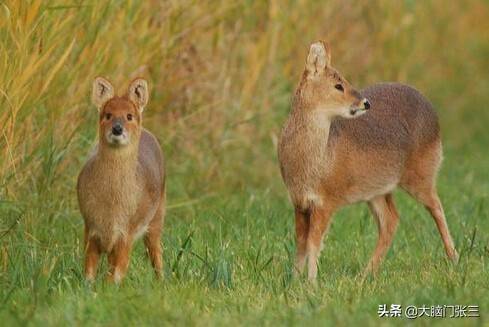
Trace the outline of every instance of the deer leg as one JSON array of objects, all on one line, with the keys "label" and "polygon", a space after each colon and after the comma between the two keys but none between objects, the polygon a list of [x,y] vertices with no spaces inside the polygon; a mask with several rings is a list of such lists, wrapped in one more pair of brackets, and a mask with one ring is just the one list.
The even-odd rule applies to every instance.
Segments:
[{"label": "deer leg", "polygon": [[399,220],[399,216],[392,198],[392,194],[378,196],[369,202],[369,206],[373,214],[378,227],[379,236],[377,244],[372,257],[367,267],[366,272],[371,272],[376,274],[381,262],[385,256],[392,242]]},{"label": "deer leg", "polygon": [[98,262],[100,257],[101,251],[98,241],[94,238],[91,238],[89,234],[89,230],[87,226],[85,226],[84,237],[85,266],[85,276],[86,280],[91,281],[95,279],[97,271]]},{"label": "deer leg", "polygon": [[309,227],[310,212],[307,210],[303,210],[299,208],[295,208],[295,221],[296,243],[296,248],[295,269],[294,271],[295,275],[300,275],[303,273],[307,256],[307,241],[308,237]]},{"label": "deer leg", "polygon": [[121,282],[125,275],[127,271],[129,263],[129,259],[131,247],[130,241],[121,237],[115,244],[108,256],[109,266],[110,266],[108,280],[117,284]]},{"label": "deer leg", "polygon": [[308,272],[308,279],[315,282],[317,277],[318,265],[318,261],[321,248],[321,244],[324,236],[327,232],[329,228],[333,211],[329,207],[325,207],[313,207],[311,211],[310,221],[309,226],[309,231],[307,239]]},{"label": "deer leg", "polygon": [[150,223],[148,227],[148,231],[145,236],[144,241],[147,251],[149,257],[157,278],[160,278],[162,274],[163,263],[162,260],[162,250],[160,240],[162,229],[162,223],[163,213],[161,207],[157,211],[154,218]]}]

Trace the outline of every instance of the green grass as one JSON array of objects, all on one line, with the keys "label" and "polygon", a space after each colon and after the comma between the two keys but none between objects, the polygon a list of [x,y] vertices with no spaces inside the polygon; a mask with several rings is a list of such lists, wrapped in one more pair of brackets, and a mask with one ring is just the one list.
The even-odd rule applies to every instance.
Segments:
[{"label": "green grass", "polygon": [[[217,1],[213,0],[145,1],[31,1],[0,1],[0,233],[0,325],[131,325],[140,324],[217,325],[351,325],[408,324],[407,319],[377,317],[378,304],[427,305],[480,305],[481,319],[417,319],[419,324],[489,325],[489,132],[489,82],[488,1],[376,1]],[[293,212],[280,177],[275,151],[276,138],[290,108],[291,96],[302,70],[309,43],[321,38],[331,42],[334,66],[357,88],[388,79],[413,84],[432,101],[439,114],[446,156],[439,180],[439,191],[461,260],[457,266],[448,263],[434,222],[424,209],[400,191],[395,195],[402,222],[378,277],[363,280],[359,277],[375,246],[378,232],[365,204],[343,209],[335,218],[320,259],[318,287],[312,287],[306,280],[290,278],[294,253]],[[150,80],[151,96],[143,124],[159,138],[168,162],[168,209],[162,242],[164,246],[165,280],[156,282],[141,243],[137,243],[127,278],[119,288],[105,283],[106,261],[102,263],[98,280],[90,287],[82,277],[82,221],[76,201],[74,182],[96,137],[96,112],[89,99],[91,82],[96,75],[106,75],[118,89],[138,74]]]},{"label": "green grass", "polygon": [[[35,325],[94,324],[122,325],[175,323],[185,325],[274,324],[378,324],[377,309],[379,304],[425,305],[448,304],[478,304],[481,311],[481,319],[417,319],[424,324],[438,323],[487,324],[489,281],[488,276],[489,252],[488,221],[489,187],[486,157],[475,160],[457,153],[448,152],[439,182],[448,221],[461,257],[458,265],[452,265],[446,260],[441,241],[433,221],[423,208],[403,193],[395,194],[402,218],[395,240],[378,277],[362,281],[359,275],[374,247],[377,235],[376,229],[365,204],[344,209],[336,216],[321,256],[318,288],[304,280],[291,278],[291,264],[294,251],[292,211],[280,183],[275,183],[268,189],[237,189],[231,194],[219,194],[194,204],[185,204],[169,210],[164,231],[165,280],[155,281],[141,243],[136,246],[127,278],[119,288],[105,282],[106,263],[102,264],[98,280],[93,286],[87,285],[82,278],[82,221],[70,193],[64,196],[32,198],[22,203],[1,202],[4,225],[13,227],[1,234],[2,255],[0,281],[0,321],[8,325],[31,323]],[[169,182],[171,196],[176,184],[182,183],[181,177],[171,175]],[[389,318],[385,323],[406,322],[396,318]],[[169,204],[176,201],[170,196]]]}]

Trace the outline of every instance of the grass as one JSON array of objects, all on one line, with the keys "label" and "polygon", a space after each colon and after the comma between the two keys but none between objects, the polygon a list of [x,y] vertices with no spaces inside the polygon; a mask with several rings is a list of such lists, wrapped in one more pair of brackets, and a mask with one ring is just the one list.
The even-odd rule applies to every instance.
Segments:
[{"label": "grass", "polygon": [[[277,196],[266,190],[243,190],[231,195],[210,198],[193,205],[169,210],[163,241],[165,252],[165,281],[154,281],[152,271],[141,244],[136,246],[128,276],[122,286],[116,287],[105,283],[103,274],[107,270],[104,262],[99,278],[92,288],[82,278],[81,223],[76,207],[66,205],[64,198],[54,199],[47,205],[43,201],[20,208],[12,205],[5,220],[10,224],[20,221],[6,235],[2,235],[2,283],[0,319],[8,325],[39,324],[98,324],[119,325],[176,323],[201,325],[254,324],[288,324],[321,323],[349,325],[363,323],[378,325],[377,310],[379,303],[398,303],[403,305],[478,304],[483,318],[447,321],[473,325],[487,323],[489,243],[487,235],[488,173],[484,168],[488,161],[475,164],[461,158],[451,158],[449,154],[440,179],[440,190],[457,247],[462,255],[459,264],[454,266],[447,262],[435,224],[422,207],[403,194],[395,195],[402,218],[393,246],[378,277],[362,282],[359,275],[375,245],[377,231],[365,205],[359,205],[345,209],[336,216],[320,260],[319,287],[311,287],[306,281],[291,279],[291,264],[294,251],[292,213],[290,206],[282,192]],[[419,318],[423,324],[448,322],[441,319],[433,321]],[[25,227],[28,221],[39,227],[32,231]],[[384,322],[402,322],[394,317]],[[178,177],[169,180],[177,184]]]},{"label": "grass", "polygon": [[[421,325],[435,324],[488,325],[489,201],[489,138],[487,132],[489,91],[487,38],[489,7],[487,2],[471,0],[449,3],[439,0],[419,2],[361,1],[357,2],[273,1],[174,1],[69,2],[32,0],[0,2],[0,249],[0,320],[3,325],[122,325],[147,324],[212,325],[289,325],[312,324],[339,325],[407,323],[407,319],[378,319],[378,304],[426,305],[479,304],[481,319],[417,319]],[[445,158],[438,185],[450,228],[461,257],[458,265],[447,263],[435,224],[423,208],[401,192],[395,194],[402,221],[379,277],[362,281],[359,276],[375,246],[377,231],[365,205],[346,208],[336,215],[321,257],[317,289],[302,279],[290,278],[294,251],[292,210],[279,174],[275,151],[276,138],[290,107],[290,97],[299,78],[309,42],[320,37],[332,43],[334,65],[358,88],[380,80],[399,80],[416,86],[431,99],[439,113],[444,138]],[[87,285],[82,278],[82,223],[74,191],[75,179],[96,137],[96,113],[89,100],[90,83],[96,75],[105,75],[121,87],[132,77],[140,74],[149,80],[153,90],[143,124],[159,138],[168,161],[168,210],[163,237],[165,269],[165,281],[155,281],[141,243],[136,245],[127,279],[119,288],[104,283],[105,261],[94,286]]]}]

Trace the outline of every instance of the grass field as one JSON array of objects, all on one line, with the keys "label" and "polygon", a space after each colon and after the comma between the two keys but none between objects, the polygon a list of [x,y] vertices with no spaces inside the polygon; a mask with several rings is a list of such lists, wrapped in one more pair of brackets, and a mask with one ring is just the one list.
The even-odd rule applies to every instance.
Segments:
[{"label": "grass field", "polygon": [[[211,325],[370,325],[407,324],[407,318],[378,318],[378,305],[479,305],[481,318],[417,318],[417,324],[489,325],[489,135],[486,130],[489,123],[489,39],[489,3],[485,1],[340,1],[180,1],[124,1],[118,2],[0,1],[0,325]],[[336,215],[320,259],[318,288],[291,275],[294,252],[293,213],[280,177],[275,148],[277,136],[290,108],[290,97],[302,71],[308,44],[320,37],[329,41],[333,49],[333,64],[358,88],[383,80],[396,80],[416,86],[433,102],[440,116],[446,157],[438,180],[440,194],[460,258],[458,265],[448,263],[434,222],[423,208],[401,191],[395,194],[402,221],[378,278],[359,278],[375,246],[378,232],[365,204],[346,208]],[[122,89],[131,77],[141,75],[148,79],[153,90],[143,124],[159,138],[168,161],[168,210],[162,241],[164,246],[165,280],[156,282],[142,245],[137,243],[126,280],[118,287],[105,283],[106,261],[94,285],[86,285],[82,273],[82,222],[75,196],[76,177],[96,137],[97,114],[89,99],[91,82],[96,75],[106,76]]]}]

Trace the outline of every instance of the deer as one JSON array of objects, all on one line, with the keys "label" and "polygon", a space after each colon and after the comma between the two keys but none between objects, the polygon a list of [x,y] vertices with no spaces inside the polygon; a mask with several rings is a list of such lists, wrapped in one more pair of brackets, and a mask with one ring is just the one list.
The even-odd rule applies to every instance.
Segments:
[{"label": "deer", "polygon": [[323,240],[329,229],[333,215],[339,208],[366,201],[378,227],[378,240],[372,256],[362,275],[376,274],[391,244],[399,221],[399,214],[394,203],[393,192],[399,186],[427,209],[435,221],[449,259],[457,261],[458,255],[448,228],[443,208],[437,192],[436,179],[442,160],[442,148],[438,118],[433,106],[421,93],[411,86],[395,82],[377,83],[358,92],[331,64],[331,49],[325,41],[317,41],[310,46],[302,76],[292,100],[292,108],[281,132],[277,148],[281,174],[295,211],[295,233],[296,251],[294,269],[296,275],[303,274],[307,263],[307,279],[317,284],[318,261]]},{"label": "deer", "polygon": [[79,207],[84,220],[85,279],[91,282],[96,278],[97,267],[101,254],[107,254],[109,267],[108,280],[117,284],[123,279],[128,269],[131,250],[134,242],[143,236],[148,255],[157,277],[162,275],[162,251],[160,242],[165,212],[165,171],[164,158],[158,141],[150,132],[142,127],[142,115],[149,98],[148,82],[140,77],[132,81],[123,96],[117,96],[111,83],[103,77],[98,77],[93,81],[92,94],[92,102],[98,110],[98,142],[80,172],[77,183],[77,191]]}]

